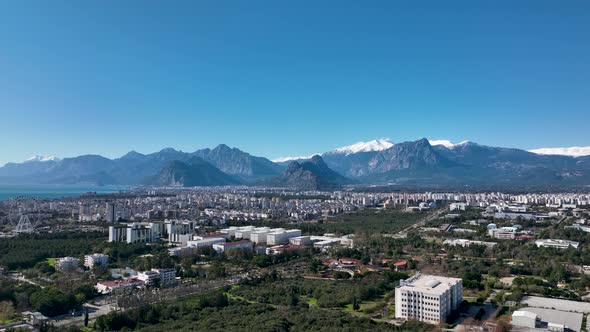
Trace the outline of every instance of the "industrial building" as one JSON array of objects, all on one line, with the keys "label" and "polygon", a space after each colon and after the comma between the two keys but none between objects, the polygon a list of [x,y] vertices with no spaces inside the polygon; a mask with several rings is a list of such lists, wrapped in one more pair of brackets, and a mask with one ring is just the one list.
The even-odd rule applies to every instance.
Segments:
[{"label": "industrial building", "polygon": [[583,315],[582,313],[570,312],[552,309],[531,307],[526,307],[514,312],[511,317],[511,324],[515,327],[524,327],[534,331],[556,331],[560,332],[571,331],[578,332],[582,330]]},{"label": "industrial building", "polygon": [[562,249],[567,249],[570,247],[572,247],[576,249],[579,247],[579,242],[571,241],[567,240],[551,239],[540,239],[535,241],[535,245],[538,247],[544,247]]}]

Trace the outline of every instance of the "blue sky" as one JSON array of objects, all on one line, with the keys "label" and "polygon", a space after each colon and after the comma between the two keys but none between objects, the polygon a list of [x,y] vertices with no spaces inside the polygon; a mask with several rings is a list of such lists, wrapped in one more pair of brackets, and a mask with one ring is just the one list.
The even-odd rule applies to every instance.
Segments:
[{"label": "blue sky", "polygon": [[590,1],[255,1],[0,1],[0,139],[0,162],[19,161],[37,153],[65,157],[88,153],[117,157],[129,151],[152,152],[168,146],[187,151],[223,143],[270,158],[319,152],[363,140],[387,137],[397,142],[425,137],[456,141],[469,140],[488,145],[529,148],[590,145]]}]

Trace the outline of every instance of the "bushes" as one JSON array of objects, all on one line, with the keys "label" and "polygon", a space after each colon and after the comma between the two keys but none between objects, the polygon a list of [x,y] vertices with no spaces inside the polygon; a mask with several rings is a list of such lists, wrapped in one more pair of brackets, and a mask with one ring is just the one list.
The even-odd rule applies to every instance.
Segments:
[{"label": "bushes", "polygon": [[30,298],[30,302],[34,309],[49,317],[52,317],[64,314],[70,310],[76,308],[79,304],[74,295],[67,295],[55,289],[49,288],[45,288],[33,293]]}]

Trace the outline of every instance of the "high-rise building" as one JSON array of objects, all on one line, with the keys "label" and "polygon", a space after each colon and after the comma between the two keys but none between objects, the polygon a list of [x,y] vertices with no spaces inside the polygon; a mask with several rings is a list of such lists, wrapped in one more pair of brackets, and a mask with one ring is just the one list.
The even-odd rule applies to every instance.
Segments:
[{"label": "high-rise building", "polygon": [[107,222],[115,222],[115,209],[114,205],[110,203],[106,203],[106,208],[105,217]]},{"label": "high-rise building", "polygon": [[399,285],[395,290],[395,314],[396,318],[421,321],[431,323],[435,323],[444,322],[450,313],[458,308],[462,300],[462,291],[463,293],[462,279],[418,274],[408,279],[401,280]]}]

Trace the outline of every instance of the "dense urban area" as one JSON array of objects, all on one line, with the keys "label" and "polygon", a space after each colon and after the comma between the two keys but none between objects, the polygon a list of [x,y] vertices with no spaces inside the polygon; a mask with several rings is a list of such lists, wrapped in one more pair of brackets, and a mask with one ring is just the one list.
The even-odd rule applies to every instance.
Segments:
[{"label": "dense urban area", "polygon": [[587,316],[590,311],[590,255],[588,249],[590,195],[573,193],[511,193],[302,191],[259,187],[205,187],[201,188],[145,188],[111,194],[87,193],[78,197],[54,199],[15,198],[0,202],[0,330],[79,331],[259,330],[264,331],[448,331],[587,331]]}]

